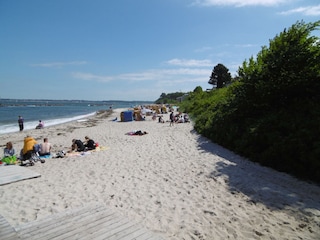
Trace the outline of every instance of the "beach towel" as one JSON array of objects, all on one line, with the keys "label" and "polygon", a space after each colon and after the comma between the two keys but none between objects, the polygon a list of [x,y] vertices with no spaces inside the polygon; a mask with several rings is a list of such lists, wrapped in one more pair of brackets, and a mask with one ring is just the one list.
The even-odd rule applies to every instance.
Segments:
[{"label": "beach towel", "polygon": [[106,150],[109,148],[106,146],[97,146],[96,149],[92,150],[91,151],[91,152],[102,151]]},{"label": "beach towel", "polygon": [[0,161],[3,163],[6,163],[8,165],[12,165],[16,164],[17,160],[17,157],[15,156],[7,156],[3,157]]},{"label": "beach towel", "polygon": [[85,156],[91,154],[91,151],[86,151],[88,152],[74,152],[68,153],[67,152],[66,157],[80,157]]},{"label": "beach towel", "polygon": [[66,155],[64,156],[69,157],[82,157],[90,154],[95,152],[107,150],[109,148],[106,146],[100,146],[96,147],[96,149],[86,151],[82,152],[76,152],[66,153]]}]

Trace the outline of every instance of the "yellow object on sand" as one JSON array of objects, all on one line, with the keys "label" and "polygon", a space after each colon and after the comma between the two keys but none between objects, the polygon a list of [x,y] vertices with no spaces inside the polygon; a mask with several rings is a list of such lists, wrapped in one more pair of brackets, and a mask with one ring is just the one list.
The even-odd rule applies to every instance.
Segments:
[{"label": "yellow object on sand", "polygon": [[97,148],[91,151],[103,151],[108,149],[108,147],[106,146],[97,146],[99,147],[95,147]]}]

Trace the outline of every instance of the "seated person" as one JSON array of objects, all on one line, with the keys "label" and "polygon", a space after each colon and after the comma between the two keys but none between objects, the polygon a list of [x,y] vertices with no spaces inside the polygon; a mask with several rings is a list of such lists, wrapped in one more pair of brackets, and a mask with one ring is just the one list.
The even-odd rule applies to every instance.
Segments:
[{"label": "seated person", "polygon": [[96,144],[95,144],[94,140],[90,139],[87,135],[85,138],[85,142],[84,147],[85,145],[85,150],[94,150],[96,148]]},{"label": "seated person", "polygon": [[164,121],[163,116],[159,116],[158,122],[160,123],[164,123]]},{"label": "seated person", "polygon": [[85,150],[85,148],[83,142],[81,140],[73,139],[72,142],[71,150],[74,151],[80,152]]},{"label": "seated person", "polygon": [[44,138],[44,142],[40,144],[40,152],[39,154],[40,156],[51,155],[50,150],[51,152],[51,145],[48,141],[48,138]]},{"label": "seated person", "polygon": [[24,160],[30,159],[32,154],[34,151],[34,147],[37,143],[35,139],[29,135],[25,137],[24,141],[24,145],[22,150],[21,151],[21,155],[22,159],[26,159]]},{"label": "seated person", "polygon": [[43,123],[40,119],[39,122],[37,126],[36,125],[36,129],[41,129],[45,126],[44,125]]},{"label": "seated person", "polygon": [[177,123],[184,123],[185,121],[184,117],[181,115],[178,120]]},{"label": "seated person", "polygon": [[189,122],[189,118],[188,114],[185,114],[184,117],[185,122]]},{"label": "seated person", "polygon": [[13,156],[15,153],[15,148],[14,150],[12,142],[8,142],[7,141],[6,146],[4,149],[4,154],[5,158],[7,156]]}]

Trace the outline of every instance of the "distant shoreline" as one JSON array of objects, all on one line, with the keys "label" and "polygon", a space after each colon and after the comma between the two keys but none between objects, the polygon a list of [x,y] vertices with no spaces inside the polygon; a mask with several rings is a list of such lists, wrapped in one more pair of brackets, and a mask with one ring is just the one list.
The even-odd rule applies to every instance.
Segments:
[{"label": "distant shoreline", "polygon": [[24,120],[24,130],[35,128],[39,120],[43,121],[46,127],[68,122],[88,117],[98,112],[114,109],[123,108],[131,108],[137,105],[148,105],[154,103],[148,102],[122,101],[113,102],[99,101],[90,101],[66,100],[68,101],[60,100],[29,100],[7,99],[1,99],[0,116],[0,134],[5,134],[19,131],[17,122],[18,116],[22,116]]}]

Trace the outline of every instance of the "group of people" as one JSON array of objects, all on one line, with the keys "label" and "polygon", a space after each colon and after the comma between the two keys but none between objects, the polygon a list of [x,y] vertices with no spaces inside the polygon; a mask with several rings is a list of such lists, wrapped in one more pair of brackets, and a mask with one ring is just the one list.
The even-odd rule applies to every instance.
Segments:
[{"label": "group of people", "polygon": [[176,123],[181,123],[190,122],[189,117],[187,114],[182,115],[182,114],[179,113],[179,114],[174,115],[174,114],[173,110],[170,115],[170,126],[173,126],[175,122]]},{"label": "group of people", "polygon": [[[173,126],[174,123],[181,123],[190,122],[188,114],[183,114],[179,113],[175,115],[173,110],[170,114],[169,118],[170,126]],[[161,123],[165,123],[163,116],[164,115],[157,115],[155,112],[152,117],[152,120],[156,120],[157,116],[158,118],[158,122]]]},{"label": "group of people", "polygon": [[[44,138],[42,143],[38,144],[36,140],[28,134],[24,139],[24,143],[23,147],[20,152],[20,160],[27,160],[31,158],[33,153],[34,153],[41,157],[42,156],[51,155],[51,152],[52,146],[48,139],[49,138]],[[84,141],[82,141],[78,139],[73,139],[72,142],[71,150],[69,152],[73,151],[80,152],[85,151],[92,150],[96,149],[97,143],[92,139],[87,136],[86,136]],[[4,150],[4,157],[11,156],[15,156],[16,153],[14,148],[12,142],[7,142],[5,147]]]},{"label": "group of people", "polygon": [[[34,138],[28,135],[24,139],[24,143],[23,147],[20,152],[20,158],[21,160],[25,160],[30,159],[33,153],[35,153],[39,155],[39,156],[43,156],[50,155],[51,149],[52,147],[50,142],[49,144],[48,138],[43,138],[43,143],[39,144],[37,142]],[[6,143],[6,147],[4,149],[4,157],[13,156],[15,156],[16,153],[12,143],[10,141]]]},{"label": "group of people", "polygon": [[[19,130],[22,131],[24,130],[24,120],[22,116],[19,116],[18,118],[18,122]],[[39,120],[39,121],[38,125],[34,128],[36,129],[40,129],[44,128],[44,124],[42,120]]]},{"label": "group of people", "polygon": [[91,150],[97,149],[96,148],[97,145],[94,140],[87,136],[85,136],[85,138],[84,142],[79,139],[73,139],[72,142],[71,148],[70,152],[73,151],[79,152]]},{"label": "group of people", "polygon": [[[19,158],[21,161],[30,159],[33,153],[41,157],[42,156],[51,155],[52,146],[49,142],[48,138],[44,138],[42,143],[39,144],[34,138],[29,135],[27,135],[24,139],[23,149],[21,149]],[[70,152],[75,151],[79,152],[92,150],[96,149],[97,145],[94,140],[87,136],[86,135],[84,141],[77,139],[73,139]],[[4,154],[3,158],[10,157],[17,157],[16,152],[11,141],[7,142],[3,152]],[[24,119],[20,115],[18,118],[18,123],[20,131],[23,131],[24,127]],[[39,122],[35,129],[40,129],[44,127],[43,121],[39,120]]]},{"label": "group of people", "polygon": [[32,155],[32,153],[36,153],[37,155],[42,156],[51,155],[51,150],[52,146],[50,142],[49,144],[48,138],[44,138],[42,143],[40,144],[38,144],[36,140],[32,137],[28,135],[29,136],[26,136],[24,140],[24,144],[22,149],[20,153],[20,159],[25,160],[30,159]]}]

